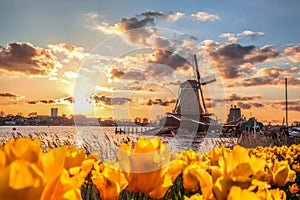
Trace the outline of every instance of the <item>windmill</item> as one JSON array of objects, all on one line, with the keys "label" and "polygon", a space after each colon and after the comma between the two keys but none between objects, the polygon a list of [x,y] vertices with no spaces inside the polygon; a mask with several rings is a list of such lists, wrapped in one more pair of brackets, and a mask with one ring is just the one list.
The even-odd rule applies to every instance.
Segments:
[{"label": "windmill", "polygon": [[172,132],[173,136],[173,130],[178,130],[178,128],[183,127],[186,129],[190,130],[192,129],[198,132],[203,132],[207,131],[211,121],[210,117],[212,114],[208,113],[206,107],[202,87],[203,86],[216,81],[215,75],[212,75],[201,78],[199,72],[197,58],[195,54],[194,56],[195,64],[194,68],[195,74],[195,79],[187,80],[180,84],[179,95],[174,108],[172,112],[167,114],[161,118],[159,123],[162,130],[156,135],[163,135]]}]

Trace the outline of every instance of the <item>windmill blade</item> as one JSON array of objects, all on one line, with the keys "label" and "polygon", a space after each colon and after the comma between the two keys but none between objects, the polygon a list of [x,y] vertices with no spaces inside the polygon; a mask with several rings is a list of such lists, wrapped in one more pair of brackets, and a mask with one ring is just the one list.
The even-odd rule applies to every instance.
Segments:
[{"label": "windmill blade", "polygon": [[207,76],[206,76],[202,78],[200,78],[199,82],[201,85],[205,85],[211,83],[216,82],[216,78],[214,74],[211,75]]},{"label": "windmill blade", "polygon": [[199,85],[200,95],[201,95],[201,99],[203,107],[205,113],[207,113],[206,107],[203,95],[203,91],[202,90],[200,81],[201,79],[198,67],[197,59],[196,55],[194,55],[195,65],[197,77],[197,81]]},{"label": "windmill blade", "polygon": [[199,84],[200,84],[200,73],[199,72],[197,58],[195,54],[194,57],[195,65],[196,77]]}]

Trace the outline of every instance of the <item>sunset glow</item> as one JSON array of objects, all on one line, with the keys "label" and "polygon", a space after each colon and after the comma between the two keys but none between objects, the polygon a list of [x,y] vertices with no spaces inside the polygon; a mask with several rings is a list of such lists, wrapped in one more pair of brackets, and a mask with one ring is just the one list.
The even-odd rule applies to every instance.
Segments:
[{"label": "sunset glow", "polygon": [[24,1],[20,2],[8,1],[0,2],[1,23],[0,54],[0,109],[3,115],[20,114],[27,116],[34,111],[41,115],[50,115],[50,108],[58,108],[59,115],[65,114],[67,116],[82,114],[91,117],[122,119],[148,118],[154,120],[174,108],[178,94],[179,85],[185,80],[195,78],[193,55],[197,55],[201,76],[216,75],[217,82],[204,87],[204,95],[208,110],[215,113],[218,119],[224,122],[227,117],[229,108],[233,105],[240,107],[245,117],[253,116],[264,123],[282,124],[285,113],[285,99],[284,78],[288,79],[289,123],[300,120],[300,29],[298,25],[300,19],[299,2],[295,0],[287,2],[282,1],[258,0],[241,2],[234,0],[224,2],[216,1],[153,1],[149,2],[131,1],[75,1],[62,3],[55,1]]}]

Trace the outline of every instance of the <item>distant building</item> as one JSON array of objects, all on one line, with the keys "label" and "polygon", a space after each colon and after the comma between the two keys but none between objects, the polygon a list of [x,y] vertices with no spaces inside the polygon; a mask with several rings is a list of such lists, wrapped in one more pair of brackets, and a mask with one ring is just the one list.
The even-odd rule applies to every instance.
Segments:
[{"label": "distant building", "polygon": [[236,107],[236,106],[233,107],[231,106],[229,115],[228,116],[227,123],[234,121],[235,121],[241,118],[241,109]]},{"label": "distant building", "polygon": [[58,108],[51,108],[51,117],[57,117],[58,115]]}]

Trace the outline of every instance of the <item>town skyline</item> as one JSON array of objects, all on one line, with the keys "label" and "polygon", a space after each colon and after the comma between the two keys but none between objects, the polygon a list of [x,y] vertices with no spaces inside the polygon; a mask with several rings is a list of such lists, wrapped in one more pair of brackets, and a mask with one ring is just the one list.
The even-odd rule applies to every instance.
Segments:
[{"label": "town skyline", "polygon": [[216,82],[203,87],[204,99],[209,112],[215,113],[218,119],[224,122],[232,105],[240,107],[245,118],[252,116],[265,123],[271,122],[281,124],[285,115],[285,96],[284,79],[288,79],[288,93],[289,123],[300,120],[300,46],[299,42],[300,28],[296,25],[300,23],[299,2],[294,0],[288,2],[265,0],[261,1],[241,2],[237,0],[230,0],[226,2],[193,0],[188,2],[167,0],[163,2],[156,0],[146,2],[122,0],[82,2],[78,0],[70,1],[25,0],[21,2],[9,1],[0,1],[0,7],[2,32],[0,39],[0,111],[14,115],[21,112],[25,115],[36,112],[41,115],[48,115],[51,107],[57,107],[60,113],[67,116],[80,114],[91,117],[122,119],[133,119],[137,117],[145,117],[153,119],[172,111],[178,97],[180,83],[188,79],[195,79],[195,66],[194,55],[196,55],[201,76],[216,75]]}]

